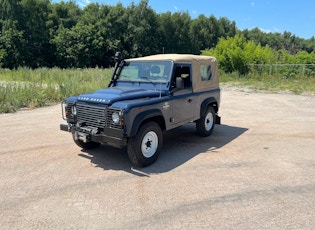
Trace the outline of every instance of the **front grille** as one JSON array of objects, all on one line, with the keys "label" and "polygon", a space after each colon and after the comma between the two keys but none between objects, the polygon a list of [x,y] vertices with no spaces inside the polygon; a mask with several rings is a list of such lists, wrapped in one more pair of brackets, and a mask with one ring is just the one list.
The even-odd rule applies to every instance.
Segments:
[{"label": "front grille", "polygon": [[112,114],[115,112],[119,113],[121,110],[108,107],[103,107],[91,105],[81,104],[76,104],[77,112],[77,121],[85,126],[88,126],[95,127],[103,129],[105,127],[115,129],[122,129],[122,127],[118,124],[114,124],[112,120]]},{"label": "front grille", "polygon": [[105,119],[105,111],[106,107],[102,107],[90,105],[81,104],[77,104],[76,106],[77,110],[77,119],[79,123],[83,123],[84,125],[89,126],[100,128],[104,128],[106,122]]}]

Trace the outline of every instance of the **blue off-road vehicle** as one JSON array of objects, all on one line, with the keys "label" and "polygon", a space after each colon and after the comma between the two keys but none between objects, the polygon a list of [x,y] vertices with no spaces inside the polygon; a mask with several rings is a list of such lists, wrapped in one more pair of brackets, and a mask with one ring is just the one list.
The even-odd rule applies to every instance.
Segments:
[{"label": "blue off-road vehicle", "polygon": [[218,114],[220,103],[220,93],[217,61],[214,57],[182,54],[162,54],[123,60],[120,53],[116,53],[116,64],[108,88],[98,90],[93,92],[67,98],[62,104],[63,112],[63,117],[68,124],[61,124],[59,129],[72,133],[74,142],[83,149],[95,148],[102,144],[109,144],[119,146],[127,146],[127,151],[130,161],[137,166],[144,167],[150,165],[157,159],[163,143],[163,132],[192,122],[196,122],[196,130],[199,135],[205,137],[211,134],[215,124],[220,124],[220,118]]}]

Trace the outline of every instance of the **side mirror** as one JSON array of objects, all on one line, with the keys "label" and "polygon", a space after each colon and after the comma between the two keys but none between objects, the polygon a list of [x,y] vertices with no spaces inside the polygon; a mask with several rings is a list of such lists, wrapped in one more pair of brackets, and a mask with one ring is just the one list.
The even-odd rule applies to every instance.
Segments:
[{"label": "side mirror", "polygon": [[122,60],[122,56],[121,52],[117,52],[116,51],[115,56],[114,58],[116,62],[120,62]]},{"label": "side mirror", "polygon": [[181,77],[177,77],[176,80],[176,89],[183,89],[184,87],[184,81]]}]

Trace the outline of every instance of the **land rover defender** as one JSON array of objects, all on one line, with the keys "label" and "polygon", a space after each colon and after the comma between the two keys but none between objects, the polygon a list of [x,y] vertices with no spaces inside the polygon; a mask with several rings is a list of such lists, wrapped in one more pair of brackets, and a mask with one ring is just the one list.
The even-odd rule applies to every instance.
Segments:
[{"label": "land rover defender", "polygon": [[61,124],[59,129],[72,133],[73,140],[78,146],[84,149],[96,148],[101,144],[109,144],[119,146],[126,146],[129,159],[134,164],[141,167],[147,166],[156,161],[163,144],[163,132],[173,129],[191,122],[196,122],[196,132],[203,137],[209,136],[213,131],[215,124],[220,124],[220,119],[218,115],[220,103],[220,91],[218,75],[218,66],[216,58],[207,56],[179,54],[162,54],[124,60],[119,52],[115,54],[116,63],[108,87],[97,91],[67,98],[62,104],[62,111],[63,117],[67,124]]}]

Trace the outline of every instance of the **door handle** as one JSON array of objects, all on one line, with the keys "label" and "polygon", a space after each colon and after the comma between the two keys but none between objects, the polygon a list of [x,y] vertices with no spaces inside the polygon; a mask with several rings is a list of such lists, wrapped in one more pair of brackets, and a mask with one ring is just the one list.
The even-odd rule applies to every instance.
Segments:
[{"label": "door handle", "polygon": [[192,99],[190,98],[186,101],[189,103],[193,102],[192,101]]}]

